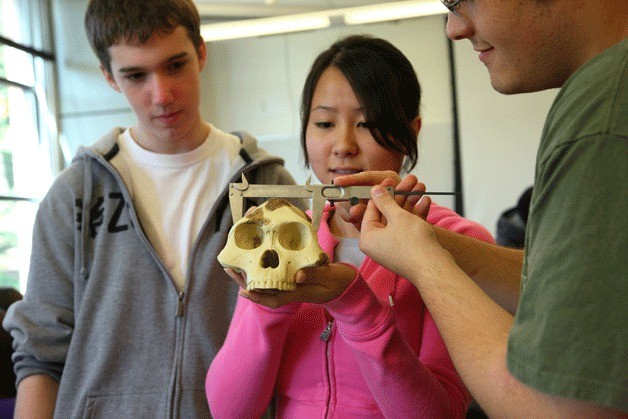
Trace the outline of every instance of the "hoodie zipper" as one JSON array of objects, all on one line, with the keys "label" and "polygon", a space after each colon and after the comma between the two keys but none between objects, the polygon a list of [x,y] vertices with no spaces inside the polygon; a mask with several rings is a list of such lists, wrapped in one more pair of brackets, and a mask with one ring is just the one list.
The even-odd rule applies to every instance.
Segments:
[{"label": "hoodie zipper", "polygon": [[185,312],[185,307],[184,298],[185,294],[182,290],[178,295],[178,301],[177,306],[176,317],[183,317]]},{"label": "hoodie zipper", "polygon": [[328,390],[326,404],[326,408],[324,416],[325,418],[329,417],[330,406],[331,402],[331,395],[332,391],[331,387],[330,360],[330,340],[332,336],[333,319],[328,320],[325,328],[321,334],[320,339],[325,342],[325,372],[326,378],[328,385]]},{"label": "hoodie zipper", "polygon": [[176,346],[174,358],[174,380],[171,394],[170,409],[170,418],[175,418],[179,417],[180,408],[182,371],[182,355],[183,349],[182,345],[183,325],[185,314],[185,292],[181,291],[178,294],[177,308],[175,315],[175,321],[176,327],[175,338]]},{"label": "hoodie zipper", "polygon": [[331,337],[332,331],[333,320],[331,321],[329,321],[326,326],[322,333],[321,332],[320,338],[322,341],[327,342],[329,341]]}]

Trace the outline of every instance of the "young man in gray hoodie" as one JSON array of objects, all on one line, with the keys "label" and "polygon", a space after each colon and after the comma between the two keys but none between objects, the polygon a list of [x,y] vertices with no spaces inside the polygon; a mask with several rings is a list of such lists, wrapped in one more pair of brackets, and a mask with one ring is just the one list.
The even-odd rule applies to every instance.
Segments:
[{"label": "young man in gray hoodie", "polygon": [[18,387],[16,413],[21,417],[112,417],[208,418],[209,414],[204,388],[205,372],[226,335],[238,290],[215,258],[224,245],[233,220],[228,205],[228,184],[246,175],[251,183],[294,184],[281,159],[267,155],[247,134],[227,134],[201,119],[199,75],[206,61],[206,48],[200,34],[200,18],[192,0],[90,0],[85,18],[88,38],[101,63],[101,70],[111,87],[125,95],[138,120],[130,128],[115,128],[93,146],[79,150],[71,165],[59,175],[41,204],[34,227],[32,261],[24,300],[12,306],[3,324],[14,338],[14,361]]}]

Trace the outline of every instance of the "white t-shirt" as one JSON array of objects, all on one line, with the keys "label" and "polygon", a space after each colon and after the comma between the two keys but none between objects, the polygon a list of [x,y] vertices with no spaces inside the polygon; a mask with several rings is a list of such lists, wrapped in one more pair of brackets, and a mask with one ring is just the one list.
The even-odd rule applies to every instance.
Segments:
[{"label": "white t-shirt", "polygon": [[188,152],[176,154],[162,154],[151,152],[139,146],[133,139],[128,128],[119,137],[120,152],[111,160],[112,165],[119,171],[130,193],[144,231],[166,268],[173,278],[178,289],[183,290],[185,286],[189,255],[200,231],[218,197],[228,185],[229,180],[246,164],[239,154],[241,145],[238,137],[219,130],[211,125],[210,132],[205,141],[197,148]]},{"label": "white t-shirt", "polygon": [[359,248],[359,238],[344,238],[336,237],[338,241],[338,244],[335,249],[335,255],[334,259],[338,262],[343,262],[351,264],[356,267],[359,268],[364,260],[365,255]]}]

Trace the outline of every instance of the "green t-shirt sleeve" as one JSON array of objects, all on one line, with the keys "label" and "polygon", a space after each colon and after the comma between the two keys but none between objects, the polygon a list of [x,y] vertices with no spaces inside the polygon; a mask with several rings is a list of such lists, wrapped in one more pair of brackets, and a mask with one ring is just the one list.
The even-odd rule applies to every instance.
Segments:
[{"label": "green t-shirt sleeve", "polygon": [[593,403],[628,410],[628,150],[626,137],[599,134],[563,144],[552,151],[538,167],[526,237],[526,254],[522,279],[522,290],[520,302],[508,343],[508,366],[512,374],[521,381],[545,393],[589,401]]}]

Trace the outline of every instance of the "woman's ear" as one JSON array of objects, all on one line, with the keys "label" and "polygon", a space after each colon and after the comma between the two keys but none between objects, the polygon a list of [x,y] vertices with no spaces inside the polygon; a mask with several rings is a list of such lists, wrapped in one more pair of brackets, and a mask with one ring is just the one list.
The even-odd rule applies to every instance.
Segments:
[{"label": "woman's ear", "polygon": [[419,133],[422,125],[422,121],[420,116],[416,116],[414,120],[411,123],[411,124],[416,136],[418,136]]}]

